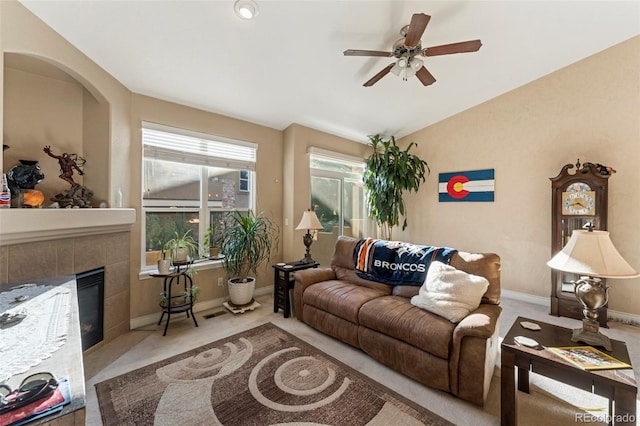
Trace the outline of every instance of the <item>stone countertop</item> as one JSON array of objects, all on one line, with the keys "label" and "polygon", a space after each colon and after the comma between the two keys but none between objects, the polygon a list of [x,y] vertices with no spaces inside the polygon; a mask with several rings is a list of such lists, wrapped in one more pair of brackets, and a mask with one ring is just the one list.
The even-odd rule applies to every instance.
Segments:
[{"label": "stone countertop", "polygon": [[[63,407],[62,411],[29,423],[34,425],[45,424],[84,424],[85,394],[85,389],[82,348],[77,297],[77,287],[75,276],[61,277],[27,281],[23,283],[4,285],[0,295],[12,292],[11,296],[17,292],[16,287],[26,284],[35,284],[39,286],[47,286],[48,290],[41,294],[47,304],[56,303],[56,297],[47,297],[49,293],[53,296],[62,292],[66,295],[66,300],[68,304],[68,315],[64,314],[64,321],[67,321],[66,338],[62,344],[47,357],[25,371],[13,374],[5,383],[13,389],[17,388],[25,377],[38,372],[49,372],[59,379],[68,376],[70,390],[71,402]],[[38,318],[37,326],[50,330],[53,319],[41,314]],[[7,339],[8,333],[0,333],[5,335],[0,348],[0,355],[15,350]],[[27,318],[30,307],[26,300],[24,305],[27,310]],[[28,354],[35,358],[42,358],[32,354]]]}]

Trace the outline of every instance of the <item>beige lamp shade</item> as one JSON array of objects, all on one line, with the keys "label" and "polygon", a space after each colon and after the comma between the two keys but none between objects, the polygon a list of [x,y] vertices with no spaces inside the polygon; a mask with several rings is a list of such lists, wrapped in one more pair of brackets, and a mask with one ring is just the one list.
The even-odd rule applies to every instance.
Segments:
[{"label": "beige lamp shade", "polygon": [[582,275],[601,278],[635,278],[640,276],[622,257],[614,246],[607,231],[574,230],[570,239],[563,249],[552,258],[547,264],[551,268],[562,271]]},{"label": "beige lamp shade", "polygon": [[300,222],[296,228],[296,230],[319,230],[324,228],[318,219],[316,213],[312,211],[308,210],[303,213],[303,216]]}]

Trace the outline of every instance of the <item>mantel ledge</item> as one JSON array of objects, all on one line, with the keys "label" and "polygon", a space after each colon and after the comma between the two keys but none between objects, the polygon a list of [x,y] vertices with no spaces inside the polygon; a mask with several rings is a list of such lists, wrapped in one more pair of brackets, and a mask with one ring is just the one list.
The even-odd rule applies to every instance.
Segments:
[{"label": "mantel ledge", "polygon": [[132,208],[102,208],[80,209],[0,209],[0,246],[4,246],[32,242],[52,240],[126,231],[130,231],[136,220],[136,211]]}]

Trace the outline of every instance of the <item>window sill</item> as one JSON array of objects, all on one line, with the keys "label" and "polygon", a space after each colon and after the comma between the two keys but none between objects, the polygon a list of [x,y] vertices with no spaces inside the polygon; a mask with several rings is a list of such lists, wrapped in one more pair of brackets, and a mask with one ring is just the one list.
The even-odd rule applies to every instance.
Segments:
[{"label": "window sill", "polygon": [[[193,269],[197,272],[202,270],[206,270],[222,268],[222,260],[204,260],[193,264]],[[154,274],[158,274],[157,268],[152,269],[141,270],[138,274],[139,280],[144,280],[154,278],[150,275]]]}]

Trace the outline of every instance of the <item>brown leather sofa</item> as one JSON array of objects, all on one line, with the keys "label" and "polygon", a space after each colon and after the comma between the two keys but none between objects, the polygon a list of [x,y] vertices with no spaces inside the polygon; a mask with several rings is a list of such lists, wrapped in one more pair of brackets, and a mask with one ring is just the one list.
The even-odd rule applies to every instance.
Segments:
[{"label": "brown leather sofa", "polygon": [[299,320],[322,332],[360,349],[381,363],[425,385],[445,391],[477,405],[484,405],[499,349],[498,340],[500,308],[500,258],[495,254],[473,254],[457,251],[449,264],[460,270],[487,278],[489,285],[478,308],[456,324],[411,304],[410,298],[418,293],[419,286],[392,286],[359,278],[354,268],[353,251],[356,239],[341,236],[337,241],[331,268],[310,269],[296,272],[294,292],[295,314]]}]

